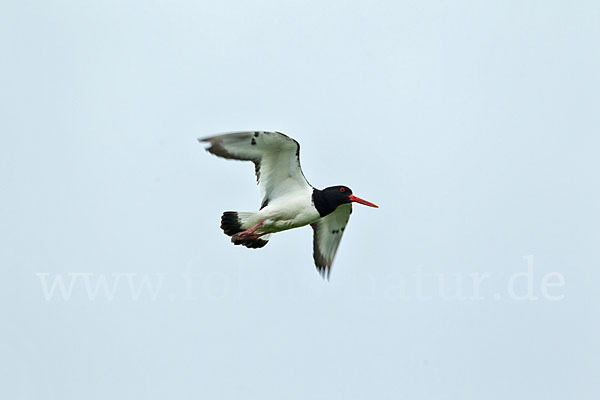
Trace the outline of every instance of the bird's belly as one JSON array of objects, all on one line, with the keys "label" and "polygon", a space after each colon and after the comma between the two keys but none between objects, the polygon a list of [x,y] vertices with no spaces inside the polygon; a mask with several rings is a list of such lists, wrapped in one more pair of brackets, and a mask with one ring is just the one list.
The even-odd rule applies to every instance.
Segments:
[{"label": "bird's belly", "polygon": [[276,232],[295,228],[307,225],[312,223],[316,221],[319,217],[301,215],[291,219],[267,220],[264,226],[272,232]]},{"label": "bird's belly", "polygon": [[265,218],[263,227],[264,231],[275,232],[291,229],[311,224],[320,218],[318,211],[313,207],[311,203],[305,204],[306,203],[292,204],[288,202],[279,206],[276,204],[270,205],[263,209]]}]

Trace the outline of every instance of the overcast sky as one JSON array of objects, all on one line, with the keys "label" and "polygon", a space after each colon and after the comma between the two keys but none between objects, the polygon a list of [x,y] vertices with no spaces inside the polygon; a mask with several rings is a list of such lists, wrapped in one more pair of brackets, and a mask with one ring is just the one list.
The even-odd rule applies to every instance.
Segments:
[{"label": "overcast sky", "polygon": [[[220,399],[596,399],[600,393],[598,377],[600,274],[599,237],[600,7],[597,1],[118,1],[19,1],[0,4],[0,180],[0,266],[0,397],[8,399]],[[261,204],[251,164],[219,159],[205,152],[195,138],[236,130],[278,130],[301,142],[301,162],[308,181],[317,188],[342,184],[382,208],[355,206],[328,283],[320,278],[312,261],[312,230],[308,227],[274,235],[266,247],[256,251],[232,245],[218,226],[224,210],[253,211]]]}]

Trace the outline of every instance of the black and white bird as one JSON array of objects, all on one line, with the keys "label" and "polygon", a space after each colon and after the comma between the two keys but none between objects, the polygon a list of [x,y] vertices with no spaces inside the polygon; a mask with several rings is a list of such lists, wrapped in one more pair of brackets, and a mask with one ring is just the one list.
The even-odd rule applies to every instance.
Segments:
[{"label": "black and white bird", "polygon": [[272,233],[309,225],[313,228],[313,255],[315,264],[321,276],[329,278],[331,268],[336,252],[352,211],[352,201],[375,208],[379,206],[353,195],[351,189],[345,186],[334,186],[320,190],[313,187],[308,183],[301,169],[299,157],[300,146],[297,141],[279,132],[252,131],[231,133],[200,139],[198,141],[208,143],[207,151],[215,155],[228,159],[252,161],[255,166],[255,172],[259,188],[263,198],[260,210],[256,212],[245,212],[227,211],[222,214],[221,227],[235,245],[243,245],[249,248],[262,248],[267,244]]}]

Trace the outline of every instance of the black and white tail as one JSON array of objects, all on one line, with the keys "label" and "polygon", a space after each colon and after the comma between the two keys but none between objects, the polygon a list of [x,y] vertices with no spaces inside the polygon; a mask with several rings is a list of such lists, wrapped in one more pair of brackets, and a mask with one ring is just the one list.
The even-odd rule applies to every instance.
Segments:
[{"label": "black and white tail", "polygon": [[[232,236],[245,230],[241,227],[247,219],[255,213],[245,212],[225,211],[221,218],[221,228],[227,236]],[[264,247],[268,242],[270,235],[265,235],[256,239],[244,239],[232,241],[236,245],[241,245],[255,249]]]}]

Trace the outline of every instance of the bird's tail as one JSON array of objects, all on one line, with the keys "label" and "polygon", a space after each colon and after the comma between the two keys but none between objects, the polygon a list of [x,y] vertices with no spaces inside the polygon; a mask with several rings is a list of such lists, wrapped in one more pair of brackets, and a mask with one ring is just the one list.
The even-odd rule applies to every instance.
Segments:
[{"label": "bird's tail", "polygon": [[[225,211],[221,218],[221,228],[227,236],[232,236],[245,230],[241,226],[251,217],[256,213],[246,212]],[[263,248],[268,242],[270,235],[267,234],[255,239],[239,239],[232,242],[236,245],[243,245],[249,248]]]}]

